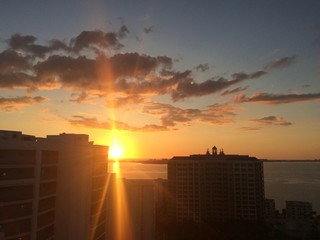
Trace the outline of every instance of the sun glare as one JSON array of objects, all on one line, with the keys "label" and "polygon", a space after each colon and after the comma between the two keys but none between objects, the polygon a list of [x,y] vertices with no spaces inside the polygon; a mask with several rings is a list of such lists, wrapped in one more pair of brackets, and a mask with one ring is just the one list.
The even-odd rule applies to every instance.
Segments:
[{"label": "sun glare", "polygon": [[114,141],[113,145],[111,147],[110,145],[109,154],[111,159],[118,159],[122,156],[124,152],[122,147],[116,142],[118,141]]}]

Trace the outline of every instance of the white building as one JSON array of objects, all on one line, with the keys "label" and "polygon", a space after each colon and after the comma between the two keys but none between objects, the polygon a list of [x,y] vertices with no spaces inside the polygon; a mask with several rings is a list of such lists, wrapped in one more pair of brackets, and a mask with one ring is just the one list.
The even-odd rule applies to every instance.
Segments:
[{"label": "white building", "polygon": [[13,239],[25,240],[30,239],[36,240],[49,239],[69,240],[105,239],[106,217],[105,190],[107,186],[107,170],[108,148],[104,146],[98,146],[88,141],[88,136],[81,134],[62,134],[38,138],[15,131],[2,131],[0,133],[0,200],[1,204],[0,223],[0,230],[6,240]]}]

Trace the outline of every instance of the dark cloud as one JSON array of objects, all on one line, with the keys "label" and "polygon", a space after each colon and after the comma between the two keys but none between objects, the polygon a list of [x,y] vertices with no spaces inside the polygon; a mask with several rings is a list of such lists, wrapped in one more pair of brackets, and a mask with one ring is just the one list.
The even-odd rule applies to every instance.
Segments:
[{"label": "dark cloud", "polygon": [[281,94],[261,93],[256,93],[249,97],[245,95],[240,95],[235,97],[234,100],[235,103],[245,103],[250,102],[254,103],[275,104],[280,104],[298,102],[313,101],[320,100],[320,93],[297,94]]},{"label": "dark cloud", "polygon": [[207,64],[200,64],[194,68],[197,69],[195,70],[202,72],[204,72],[209,70],[209,65]]},{"label": "dark cloud", "polygon": [[285,68],[290,66],[294,64],[296,61],[296,56],[291,56],[289,57],[285,57],[275,60],[275,61],[268,64],[265,67],[266,70],[279,69]]},{"label": "dark cloud", "polygon": [[147,35],[148,34],[154,31],[154,26],[149,26],[151,27],[144,27],[144,31]]},{"label": "dark cloud", "polygon": [[252,122],[264,125],[272,125],[285,126],[289,126],[293,124],[293,123],[286,121],[281,117],[272,116],[268,116],[259,119],[255,119],[249,120]]},{"label": "dark cloud", "polygon": [[231,86],[247,80],[259,78],[267,73],[264,71],[258,71],[250,74],[242,73],[236,73],[232,75],[232,80],[228,80],[224,78],[219,78],[216,80],[208,80],[201,83],[195,83],[193,77],[189,76],[182,80],[178,82],[177,88],[172,92],[172,99],[175,101],[181,100],[185,98],[191,97],[208,95],[214,93],[218,92]]},{"label": "dark cloud", "polygon": [[51,85],[59,84],[65,87],[80,90],[95,90],[103,93],[107,93],[111,90],[136,95],[141,93],[160,92],[168,85],[172,85],[171,80],[165,80],[157,78],[151,81],[145,78],[150,74],[156,74],[157,69],[164,69],[171,68],[172,60],[166,56],[152,57],[135,53],[126,53],[124,54],[116,54],[110,58],[103,56],[99,56],[95,59],[89,59],[83,56],[77,57],[54,55],[43,61],[36,64],[34,68],[38,77],[38,85],[42,84]]},{"label": "dark cloud", "polygon": [[29,35],[14,34],[7,41],[10,49],[23,51],[30,55],[34,57],[44,58],[46,55],[51,53],[55,51],[62,51],[66,53],[79,53],[85,49],[90,49],[97,53],[101,53],[101,50],[115,49],[119,49],[123,47],[119,40],[126,37],[129,32],[128,28],[124,25],[122,25],[118,32],[105,32],[100,30],[88,31],[84,31],[74,38],[72,38],[68,44],[62,41],[54,39],[50,41],[44,45],[36,44],[37,39],[35,36]]},{"label": "dark cloud", "polygon": [[9,45],[12,49],[23,49],[28,48],[28,46],[32,45],[37,39],[37,38],[31,35],[27,35],[13,34],[10,39],[7,41]]},{"label": "dark cloud", "polygon": [[30,68],[31,66],[30,62],[28,57],[24,56],[20,53],[18,51],[10,50],[6,50],[0,53],[0,74],[6,73],[10,73],[18,71],[24,71]]},{"label": "dark cloud", "polygon": [[[238,93],[248,88],[235,86],[247,80],[257,79],[267,74],[266,70],[255,71],[251,73],[237,72],[228,77],[216,76],[202,82],[197,79],[196,71],[208,71],[208,64],[199,64],[194,70],[176,71],[174,67],[174,60],[166,56],[151,56],[134,52],[119,52],[118,50],[123,46],[120,40],[126,37],[129,32],[128,28],[124,25],[116,32],[104,32],[99,30],[91,31],[84,31],[66,43],[59,40],[52,40],[43,45],[37,44],[37,38],[30,35],[15,34],[8,41],[8,48],[0,53],[0,88],[7,89],[25,88],[32,91],[40,89],[66,89],[73,92],[70,101],[82,103],[92,100],[92,96],[105,99],[108,107],[118,108],[132,104],[143,104],[142,113],[159,117],[159,124],[146,124],[138,127],[122,122],[115,122],[117,128],[129,131],[159,131],[174,130],[183,125],[189,126],[195,121],[207,124],[223,124],[233,122],[236,111],[233,104],[217,104],[208,106],[203,109],[186,109],[167,104],[155,103],[151,101],[150,97],[162,95],[169,95],[173,101],[178,101],[193,97],[199,97],[222,92],[222,96]],[[263,93],[258,93],[250,97],[243,95],[237,96],[233,102],[258,102],[272,104],[286,103],[300,101],[320,100],[320,94],[297,94],[279,95]],[[75,125],[106,129],[110,129],[110,121],[100,122],[95,118],[88,118],[81,116],[76,116],[69,121]],[[283,68],[296,62],[296,56],[280,59],[267,65],[265,69]],[[14,105],[18,106],[18,98],[16,104],[8,105],[1,104],[3,109],[13,109]],[[37,103],[34,98],[32,103]],[[27,104],[27,98],[23,104]]]},{"label": "dark cloud", "polygon": [[126,25],[122,25],[119,30],[118,33],[118,35],[119,39],[123,39],[123,38],[127,37],[128,33],[129,35],[129,30]]},{"label": "dark cloud", "polygon": [[[23,87],[31,89],[51,88],[63,87],[82,91],[85,90],[95,90],[105,94],[111,89],[115,91],[123,92],[135,95],[141,93],[167,93],[167,89],[176,82],[181,74],[177,73],[171,72],[174,76],[164,75],[165,79],[161,78],[161,72],[168,72],[172,65],[172,59],[165,56],[152,57],[135,53],[116,54],[109,58],[103,55],[99,55],[94,59],[90,59],[84,56],[80,56],[76,57],[60,55],[51,55],[46,59],[37,61],[37,63],[28,69],[28,73],[24,73],[24,69],[29,67],[27,59],[21,57],[13,52],[2,52],[0,56],[0,88],[19,88]],[[155,77],[147,79],[150,74]],[[17,70],[16,72],[8,71],[10,70]]]},{"label": "dark cloud", "polygon": [[46,98],[41,96],[31,97],[27,96],[24,96],[20,97],[8,98],[0,97],[0,108],[4,110],[5,111],[10,111],[17,110],[20,108],[18,107],[24,106],[31,105],[44,102],[46,99]]},{"label": "dark cloud", "polygon": [[37,85],[37,78],[36,78],[33,76],[26,73],[20,72],[10,72],[12,73],[8,73],[0,74],[0,88],[14,89],[17,88],[27,88],[30,90],[32,90],[36,88],[35,86]]},{"label": "dark cloud", "polygon": [[82,56],[75,58],[68,56],[52,55],[47,59],[43,61],[37,63],[34,67],[37,77],[36,87],[41,87],[41,85],[48,85],[55,86],[59,84],[65,87],[79,89],[95,89],[99,88],[99,73],[98,69],[99,65],[99,59],[93,60]]},{"label": "dark cloud", "polygon": [[231,90],[227,90],[222,93],[221,96],[225,96],[240,92],[244,91],[249,87],[239,87]]},{"label": "dark cloud", "polygon": [[[0,88],[25,88],[29,90],[63,88],[88,94],[95,94],[101,96],[105,96],[112,92],[118,93],[128,97],[142,95],[170,95],[174,101],[182,100],[186,98],[203,96],[215,93],[246,80],[258,78],[264,75],[266,71],[258,71],[250,74],[244,73],[236,73],[232,75],[230,80],[220,77],[215,77],[203,82],[196,82],[195,78],[190,70],[180,72],[173,70],[174,59],[166,56],[158,56],[154,57],[134,52],[115,53],[111,55],[99,50],[119,49],[121,44],[119,39],[125,36],[130,30],[124,25],[116,32],[104,32],[99,30],[91,31],[84,31],[70,40],[68,44],[58,40],[51,40],[45,45],[36,44],[37,38],[30,35],[15,34],[8,40],[9,48],[0,54]],[[208,68],[207,64],[201,64],[196,68],[202,72]],[[80,97],[73,96],[72,100],[79,102],[85,99],[82,93]]]},{"label": "dark cloud", "polygon": [[142,55],[138,53],[125,53],[121,54],[116,54],[110,58],[111,68],[112,66],[112,72],[115,78],[122,76],[127,76],[139,78],[144,77],[151,72],[155,70],[159,67],[166,68],[171,68],[172,64],[172,59],[168,57],[164,56],[153,57],[145,55]]},{"label": "dark cloud", "polygon": [[9,46],[14,50],[20,50],[24,51],[34,57],[38,57],[42,58],[46,56],[45,55],[54,51],[62,50],[66,51],[70,49],[69,48],[64,42],[57,40],[51,40],[47,46],[43,45],[35,44],[37,38],[31,35],[24,35],[16,34],[11,36],[11,38],[7,41]]},{"label": "dark cloud", "polygon": [[118,34],[114,32],[106,32],[108,33],[98,30],[94,30],[96,31],[84,31],[82,32],[76,37],[71,40],[71,46],[73,50],[74,51],[78,53],[82,50],[88,48],[95,49],[93,50],[98,50],[99,48],[104,49],[112,48],[116,49],[120,49],[124,46],[119,42]]}]

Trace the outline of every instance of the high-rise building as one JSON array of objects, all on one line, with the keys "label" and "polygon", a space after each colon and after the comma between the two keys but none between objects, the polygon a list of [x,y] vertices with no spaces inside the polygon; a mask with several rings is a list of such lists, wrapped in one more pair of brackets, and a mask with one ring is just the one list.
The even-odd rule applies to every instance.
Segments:
[{"label": "high-rise building", "polygon": [[286,213],[288,218],[299,219],[310,219],[312,216],[313,212],[312,205],[310,202],[300,201],[286,201]]},{"label": "high-rise building", "polygon": [[110,189],[114,188],[110,195],[111,199],[108,199],[108,206],[112,206],[108,212],[108,219],[114,220],[108,222],[108,239],[113,240],[127,239],[134,240],[152,240],[156,239],[157,232],[156,225],[157,221],[156,216],[158,208],[162,207],[165,198],[164,187],[166,180],[162,179],[124,179],[120,178],[116,179],[114,176],[112,186]]},{"label": "high-rise building", "polygon": [[193,155],[181,157],[173,157],[168,163],[168,184],[170,212],[169,214],[175,222],[191,221],[196,223],[209,222],[218,222],[232,220],[249,220],[256,221],[262,218],[264,213],[264,191],[263,162],[254,157],[250,157],[246,155],[225,155],[222,149],[218,155],[217,147],[213,147],[211,155],[207,150],[207,154]]},{"label": "high-rise building", "polygon": [[0,233],[4,239],[35,240],[49,239],[70,240],[105,239],[106,219],[106,204],[105,199],[107,180],[107,170],[108,148],[104,146],[98,146],[88,141],[88,135],[80,134],[68,134],[52,135],[45,138],[38,138],[15,131],[7,131],[1,130],[0,135]]},{"label": "high-rise building", "polygon": [[270,219],[274,218],[276,216],[276,212],[275,201],[274,199],[265,199],[265,218]]}]

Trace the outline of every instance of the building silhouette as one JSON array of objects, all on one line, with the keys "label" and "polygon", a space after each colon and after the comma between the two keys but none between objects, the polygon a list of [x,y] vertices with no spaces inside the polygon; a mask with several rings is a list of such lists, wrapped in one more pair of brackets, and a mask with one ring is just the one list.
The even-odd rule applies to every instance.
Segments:
[{"label": "building silhouette", "polygon": [[273,199],[265,199],[265,218],[268,219],[274,218],[276,215],[276,211],[275,200]]},{"label": "building silhouette", "polygon": [[312,205],[310,202],[300,201],[286,201],[286,212],[287,218],[300,219],[309,219],[312,217],[313,213]]},{"label": "building silhouette", "polygon": [[[111,174],[112,183],[110,188],[109,195],[107,202],[108,206],[108,213],[107,218],[111,221],[108,221],[108,239],[113,240],[125,239],[136,240],[151,240],[157,238],[157,212],[163,207],[165,199],[165,188],[166,180],[162,179],[135,179],[115,178],[115,174]],[[121,233],[117,232],[120,228]]]},{"label": "building silhouette", "polygon": [[88,135],[80,134],[70,134],[50,135],[45,138],[38,138],[15,131],[2,131],[0,133],[0,202],[1,206],[0,217],[0,235],[4,239],[34,240],[51,239],[67,240],[80,239],[105,239],[106,223],[106,207],[105,197],[107,182],[107,170],[108,148],[104,146],[98,146],[88,141]]},{"label": "building silhouette", "polygon": [[214,145],[211,154],[208,150],[206,154],[193,155],[180,157],[173,157],[168,163],[168,180],[169,202],[169,215],[175,223],[192,222],[202,224],[200,223],[220,222],[236,220],[258,221],[263,218],[264,212],[264,191],[263,162],[254,157],[250,157],[246,155],[225,155],[223,150],[218,151]]}]

